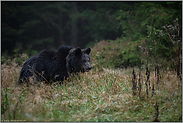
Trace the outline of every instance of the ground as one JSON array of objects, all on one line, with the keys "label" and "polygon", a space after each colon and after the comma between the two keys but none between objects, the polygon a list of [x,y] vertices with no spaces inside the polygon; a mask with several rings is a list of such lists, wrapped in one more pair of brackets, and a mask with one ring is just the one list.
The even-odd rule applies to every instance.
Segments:
[{"label": "ground", "polygon": [[[115,69],[103,68],[103,70],[94,69],[89,72],[82,74],[79,78],[75,77],[71,82],[63,81],[68,84],[58,85],[47,85],[41,84],[38,86],[23,87],[19,87],[15,86],[16,82],[18,78],[21,67],[15,63],[11,65],[1,64],[1,121],[57,121],[78,122],[76,121],[85,122],[89,121],[92,122],[101,121],[103,122],[108,121],[113,122],[117,121],[122,122],[126,122],[131,121],[136,122],[153,122],[156,111],[154,107],[156,100],[159,107],[159,116],[158,118],[161,122],[182,121],[182,83],[176,76],[176,71],[160,71],[162,77],[158,87],[155,84],[155,96],[147,98],[146,95],[145,84],[144,84],[146,76],[145,71],[142,71],[143,81],[142,91],[141,94],[141,98],[132,95],[132,72],[133,68],[121,69]],[[151,71],[150,82],[156,82],[153,71]],[[138,73],[138,68],[135,68],[136,73]],[[151,89],[148,94],[151,95]]]}]

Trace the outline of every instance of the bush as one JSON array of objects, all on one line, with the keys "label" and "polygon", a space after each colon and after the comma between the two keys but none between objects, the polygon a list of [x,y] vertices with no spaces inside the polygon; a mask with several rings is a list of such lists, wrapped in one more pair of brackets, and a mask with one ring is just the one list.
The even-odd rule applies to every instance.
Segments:
[{"label": "bush", "polygon": [[16,55],[13,57],[10,56],[6,54],[3,54],[1,58],[1,64],[7,63],[5,64],[10,65],[14,63],[15,63],[19,65],[22,65],[24,61],[25,62],[28,58],[29,57],[25,54],[20,54]]},{"label": "bush", "polygon": [[93,60],[93,64],[98,66],[99,67],[117,68],[123,68],[132,67],[141,64],[141,59],[140,52],[137,45],[137,42],[123,41],[118,39],[114,41],[106,41],[104,40],[96,44],[93,48],[91,54],[91,59]]}]

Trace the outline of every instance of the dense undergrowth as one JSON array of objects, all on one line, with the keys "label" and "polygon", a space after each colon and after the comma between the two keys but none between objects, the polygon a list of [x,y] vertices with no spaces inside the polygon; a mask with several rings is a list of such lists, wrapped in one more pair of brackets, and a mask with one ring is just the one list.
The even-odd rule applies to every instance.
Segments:
[{"label": "dense undergrowth", "polygon": [[93,63],[95,68],[99,69],[104,67],[111,68],[124,68],[137,66],[138,67],[146,64],[148,58],[149,63],[149,67],[152,71],[153,70],[156,63],[156,58],[158,61],[158,63],[160,68],[165,70],[169,69],[173,70],[175,67],[175,65],[171,64],[174,62],[171,60],[167,61],[167,59],[162,57],[156,57],[155,55],[151,55],[146,53],[145,48],[149,49],[147,48],[149,47],[143,47],[146,43],[146,39],[142,40],[134,42],[133,42],[129,40],[125,41],[120,39],[118,39],[114,41],[104,41],[106,40],[101,41],[94,46],[90,55],[92,59],[91,59]]},{"label": "dense undergrowth", "polygon": [[[65,81],[66,84],[60,85],[53,84],[49,85],[40,83],[40,84],[28,87],[24,86],[18,86],[16,85],[22,65],[19,65],[16,61],[16,59],[10,60],[7,65],[5,61],[1,66],[1,121],[63,121],[72,122],[83,121],[87,122],[88,121],[94,122],[98,121],[105,122],[126,122],[130,121],[137,122],[150,122],[155,120],[157,113],[157,105],[158,107],[158,120],[162,122],[182,121],[182,82],[177,76],[175,71],[167,67],[166,69],[160,69],[160,79],[158,84],[153,84],[157,82],[155,75],[153,60],[149,63],[150,76],[149,77],[150,85],[151,89],[148,90],[148,96],[147,98],[146,86],[145,82],[147,77],[145,69],[141,69],[141,82],[142,86],[140,95],[133,95],[132,84],[133,77],[132,72],[134,68],[138,80],[139,67],[135,67],[142,63],[145,65],[145,60],[143,61],[137,52],[132,51],[138,46],[134,43],[127,42],[121,46],[120,41],[113,42],[105,41],[101,41],[92,48],[91,57],[91,63],[94,68],[89,72],[82,74],[78,77],[72,78],[70,82]],[[154,96],[151,96],[153,92],[152,89],[154,85]],[[132,52],[131,56],[127,53]],[[137,91],[139,88],[137,85]]]},{"label": "dense undergrowth", "polygon": [[95,45],[91,54],[91,57],[93,57],[93,61],[97,64],[96,65],[97,68],[102,67],[119,68],[123,68],[128,66],[132,67],[140,64],[141,60],[140,57],[139,52],[137,49],[137,43],[135,42],[131,43],[130,41],[123,42],[119,39],[115,41],[106,41],[104,40]]}]

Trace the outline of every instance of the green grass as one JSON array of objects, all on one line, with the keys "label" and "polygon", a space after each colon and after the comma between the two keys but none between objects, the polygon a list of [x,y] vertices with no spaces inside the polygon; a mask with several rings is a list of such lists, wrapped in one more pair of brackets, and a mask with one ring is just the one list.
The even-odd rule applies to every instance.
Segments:
[{"label": "green grass", "polygon": [[[132,68],[124,69],[112,69],[102,68],[102,70],[94,69],[89,72],[82,74],[78,77],[72,78],[68,84],[58,85],[48,85],[42,84],[35,86],[26,87],[22,86],[15,86],[18,79],[21,68],[18,64],[14,63],[10,65],[2,64],[1,67],[1,121],[47,121],[78,122],[76,121],[85,122],[119,122],[126,122],[130,121],[137,122],[152,122],[156,111],[154,107],[157,100],[159,108],[159,115],[158,119],[162,122],[172,122],[170,121],[178,122],[182,122],[182,83],[176,76],[176,72],[172,71],[164,72],[160,71],[161,77],[158,88],[155,83],[155,96],[153,97],[150,96],[152,92],[149,89],[149,98],[146,97],[145,85],[144,83],[146,78],[145,74],[145,70],[142,71],[143,82],[142,87],[141,98],[132,95]],[[152,87],[152,82],[156,82],[153,71],[151,71],[150,81]],[[139,69],[135,68],[137,74]]]}]

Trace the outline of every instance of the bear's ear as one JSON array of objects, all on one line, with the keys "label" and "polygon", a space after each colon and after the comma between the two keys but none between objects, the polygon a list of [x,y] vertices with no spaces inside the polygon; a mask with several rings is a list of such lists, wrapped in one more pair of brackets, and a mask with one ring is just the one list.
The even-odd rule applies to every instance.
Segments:
[{"label": "bear's ear", "polygon": [[85,51],[85,53],[89,54],[91,52],[91,48],[87,48]]},{"label": "bear's ear", "polygon": [[81,47],[80,49],[79,47],[75,49],[75,55],[80,55],[81,53]]}]

